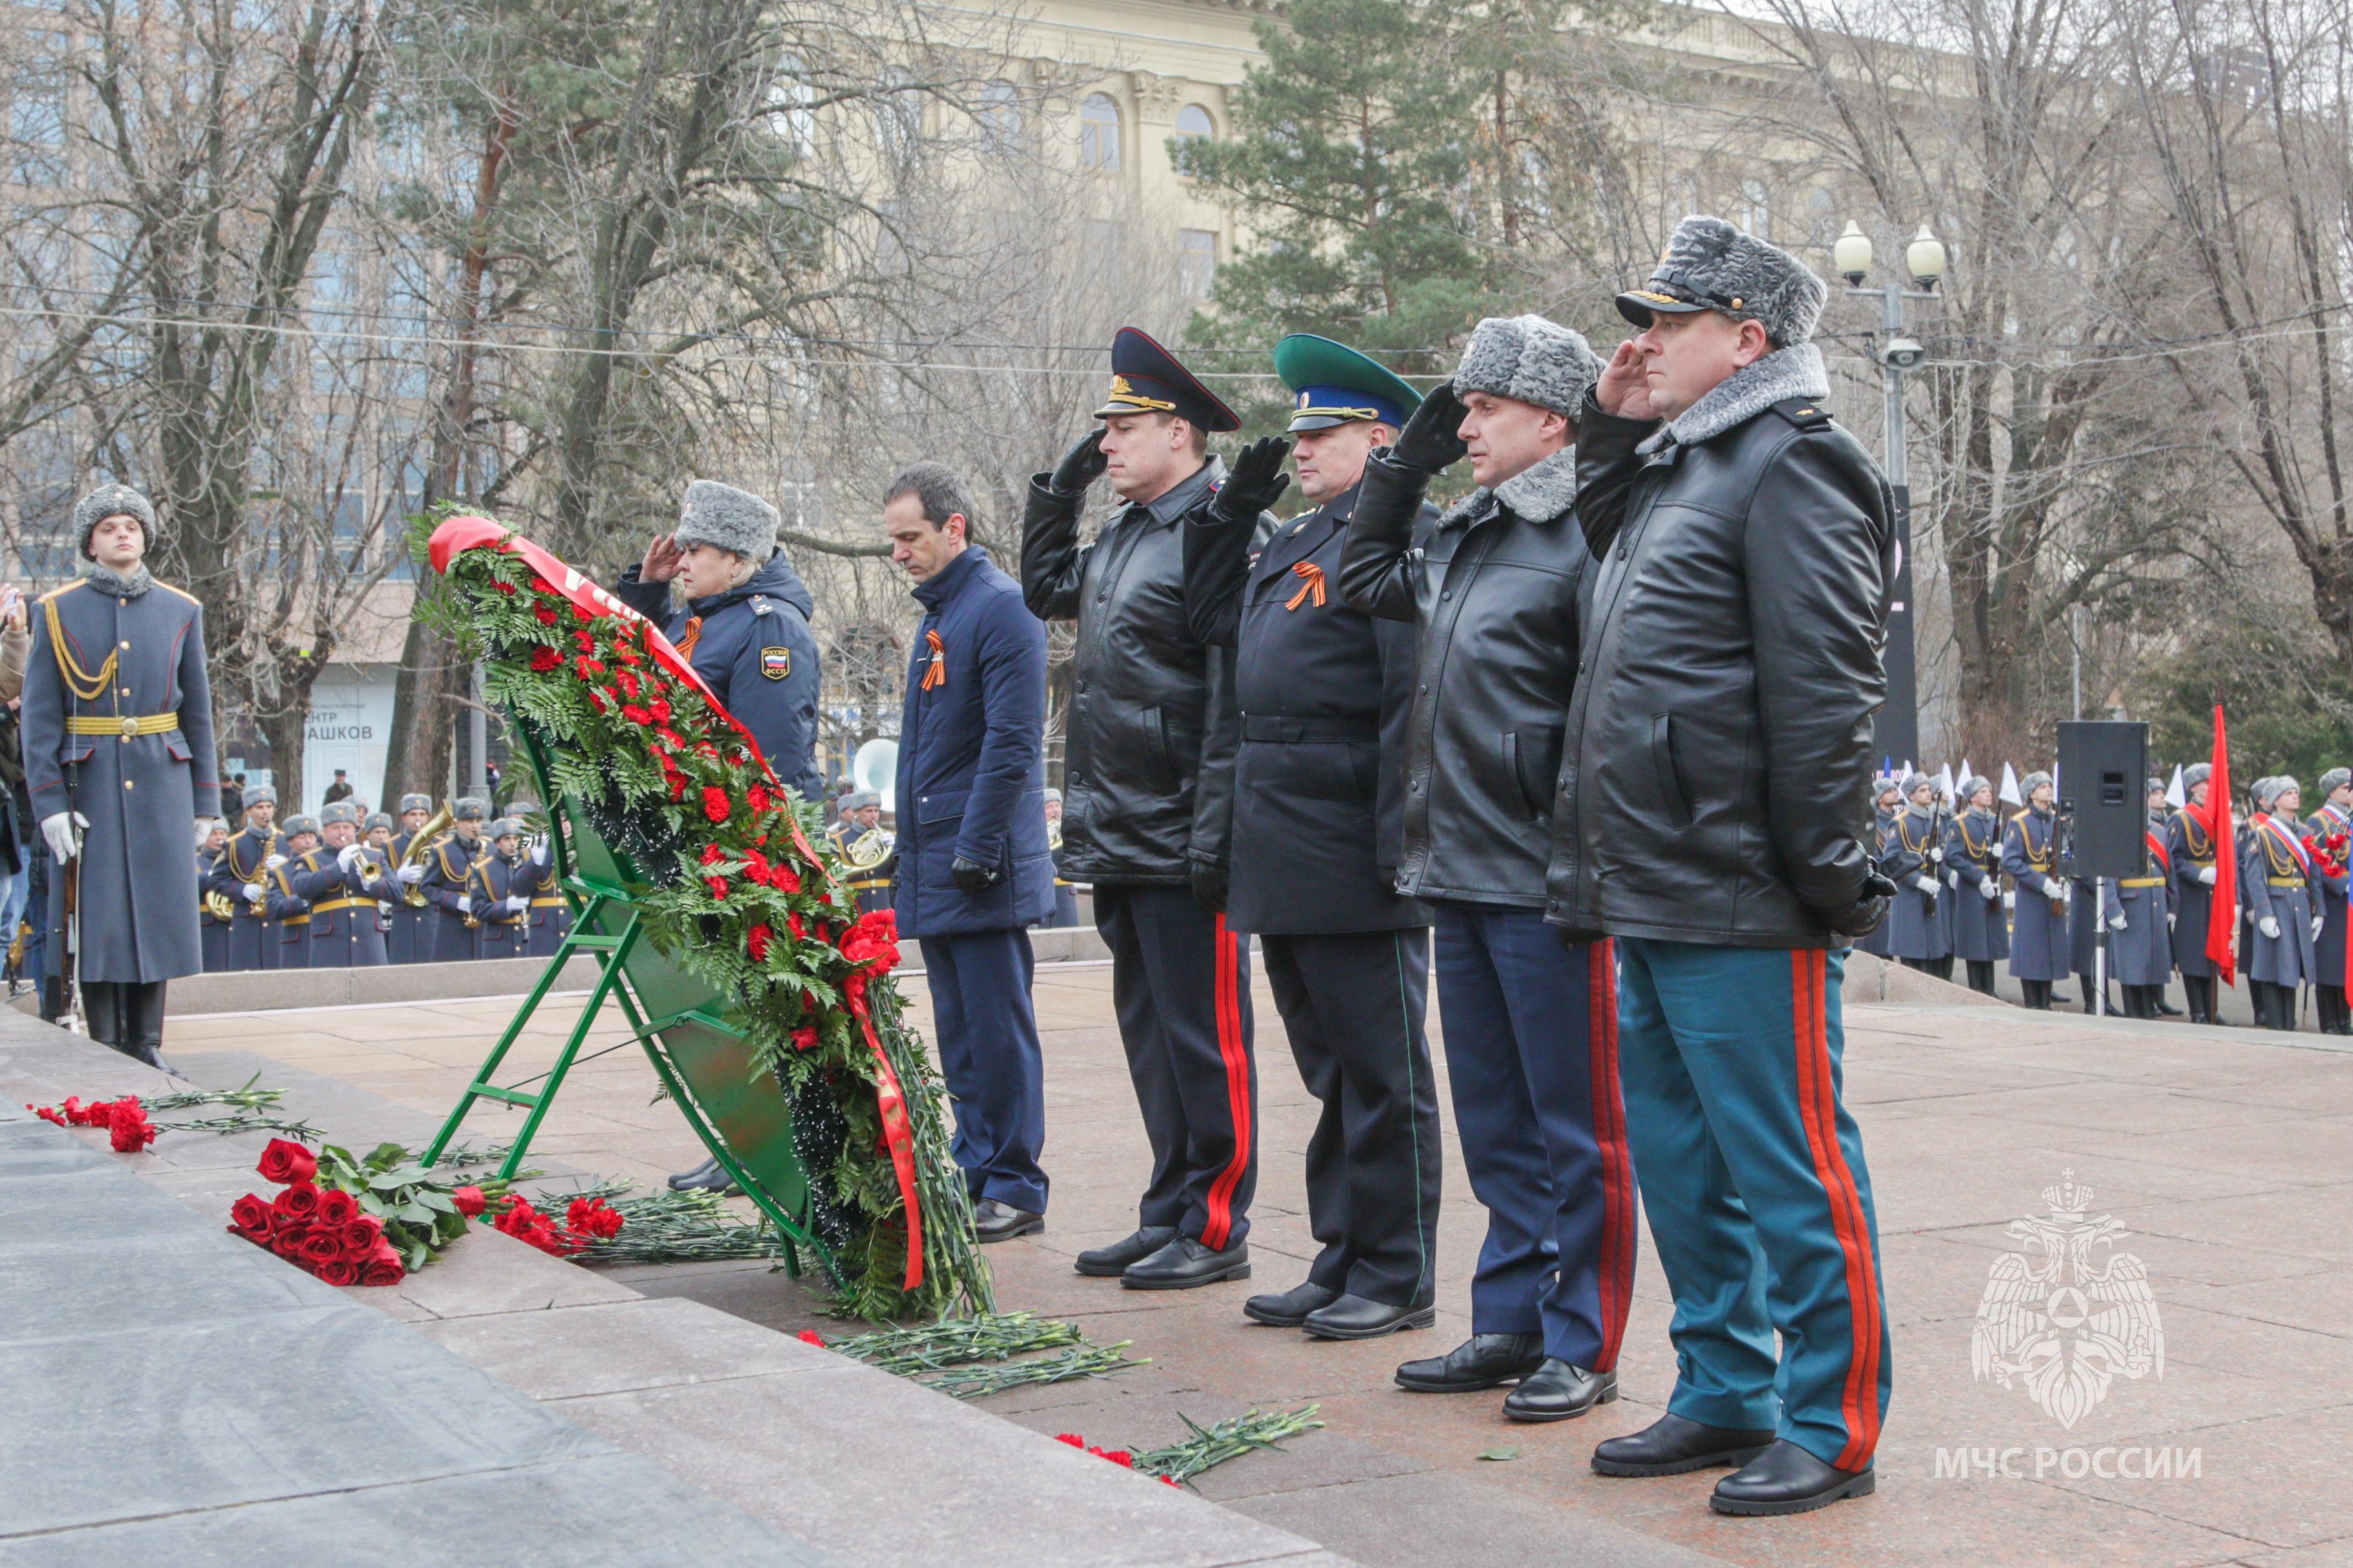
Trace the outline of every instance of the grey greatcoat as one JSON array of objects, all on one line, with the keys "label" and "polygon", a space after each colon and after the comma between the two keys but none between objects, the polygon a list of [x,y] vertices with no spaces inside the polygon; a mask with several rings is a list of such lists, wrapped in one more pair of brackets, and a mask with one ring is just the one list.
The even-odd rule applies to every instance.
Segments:
[{"label": "grey greatcoat", "polygon": [[2180,973],[2189,977],[2205,978],[2216,976],[2216,966],[2206,952],[2213,892],[2200,876],[2200,869],[2211,869],[2216,863],[2215,847],[2210,831],[2191,810],[2175,811],[2169,822],[2168,846],[2177,918],[2173,931],[2173,959]]},{"label": "grey greatcoat", "polygon": [[2162,813],[2151,817],[2149,835],[2151,848],[2149,874],[2144,878],[2105,882],[2105,912],[2110,921],[2120,910],[2126,921],[2123,930],[2109,929],[2109,965],[2112,977],[2120,984],[2133,985],[2165,985],[2172,973],[2172,946],[2168,918],[2172,912],[2171,891],[2172,881],[2163,848],[2167,826]]},{"label": "grey greatcoat", "polygon": [[[1946,839],[1953,955],[1966,961],[1987,962],[2009,957],[2011,944],[2000,890],[2002,827],[1991,811],[1972,807],[1951,819]],[[1982,890],[1989,883],[1996,894],[1989,900]]]},{"label": "grey greatcoat", "polygon": [[[2309,856],[2301,844],[2295,824],[2259,816],[2248,836],[2240,866],[2240,898],[2243,912],[2242,969],[2250,979],[2292,987],[2316,983],[2316,955],[2310,923],[2313,912],[2308,886]],[[2268,937],[2261,931],[2261,921],[2268,914],[2278,921],[2279,936]]]},{"label": "grey greatcoat", "polygon": [[[33,641],[23,692],[23,748],[34,822],[71,808],[88,818],[79,873],[81,981],[143,984],[204,970],[195,860],[189,844],[195,817],[214,816],[220,799],[201,608],[192,595],[149,579],[142,570],[127,583],[81,579],[43,596],[32,613]],[[47,910],[50,963],[62,963],[64,878],[52,868]],[[70,720],[114,726],[110,733],[70,733]]]},{"label": "grey greatcoat", "polygon": [[2049,982],[2065,979],[2071,969],[2066,905],[2054,904],[2051,896],[2065,886],[2065,880],[2055,874],[2054,818],[2052,813],[2029,809],[2012,816],[2003,831],[2001,867],[2017,886],[2010,972],[2017,979]]},{"label": "grey greatcoat", "polygon": [[1936,812],[1910,805],[1893,817],[1880,858],[1880,870],[1898,885],[1891,902],[1888,920],[1892,956],[1930,962],[1950,954],[1936,893],[1923,891],[1916,884],[1924,877],[1943,889],[1942,843]]}]

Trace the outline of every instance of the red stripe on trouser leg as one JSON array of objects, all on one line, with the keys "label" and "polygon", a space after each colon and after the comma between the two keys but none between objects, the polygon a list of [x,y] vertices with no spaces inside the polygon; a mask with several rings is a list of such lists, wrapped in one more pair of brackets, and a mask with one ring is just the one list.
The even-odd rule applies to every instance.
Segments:
[{"label": "red stripe on trouser leg", "polygon": [[1594,1136],[1599,1157],[1604,1198],[1598,1264],[1601,1346],[1593,1371],[1611,1370],[1620,1352],[1630,1309],[1635,1247],[1634,1181],[1626,1131],[1618,1056],[1618,1018],[1612,945],[1607,939],[1590,944],[1588,973],[1589,1088]]},{"label": "red stripe on trouser leg", "polygon": [[1875,1447],[1879,1423],[1877,1389],[1881,1311],[1867,1223],[1857,1189],[1839,1143],[1826,1027],[1826,954],[1820,950],[1794,950],[1792,994],[1796,1077],[1799,1110],[1814,1172],[1824,1191],[1834,1232],[1843,1258],[1852,1343],[1841,1394],[1841,1414],[1849,1436],[1834,1464],[1841,1469],[1857,1470],[1868,1464]]},{"label": "red stripe on trouser leg", "polygon": [[1202,1244],[1217,1251],[1226,1247],[1231,1228],[1230,1202],[1232,1193],[1248,1166],[1252,1142],[1248,1057],[1242,1042],[1239,1006],[1238,942],[1229,935],[1225,916],[1218,915],[1214,926],[1217,951],[1214,990],[1219,1052],[1226,1074],[1235,1151],[1227,1165],[1213,1181],[1208,1198]]}]

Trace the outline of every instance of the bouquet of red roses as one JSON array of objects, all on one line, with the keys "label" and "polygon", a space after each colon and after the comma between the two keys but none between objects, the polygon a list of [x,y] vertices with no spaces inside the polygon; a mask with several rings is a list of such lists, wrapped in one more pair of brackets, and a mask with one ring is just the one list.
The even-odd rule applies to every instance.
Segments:
[{"label": "bouquet of red roses", "polygon": [[[480,1185],[451,1186],[432,1179],[399,1143],[383,1143],[363,1159],[332,1144],[316,1151],[285,1139],[272,1139],[256,1166],[259,1175],[283,1188],[272,1200],[249,1192],[232,1205],[229,1229],[336,1286],[395,1284],[464,1232],[470,1219],[488,1207],[492,1194]],[[505,1183],[492,1182],[492,1193],[504,1194]]]}]

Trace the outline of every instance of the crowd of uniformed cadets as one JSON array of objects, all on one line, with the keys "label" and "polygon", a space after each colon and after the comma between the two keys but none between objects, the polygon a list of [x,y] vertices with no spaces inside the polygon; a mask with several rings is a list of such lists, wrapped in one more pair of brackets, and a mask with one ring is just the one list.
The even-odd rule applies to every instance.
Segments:
[{"label": "crowd of uniformed cadets", "polygon": [[[1879,870],[1897,885],[1889,921],[1858,945],[1945,979],[1960,959],[1970,988],[1994,994],[1997,962],[2006,961],[2029,1008],[2047,1009],[2072,997],[2053,988],[2073,976],[2084,1008],[2146,1019],[2185,1016],[2167,999],[2168,984],[2179,974],[2189,1023],[2217,1024],[2219,966],[2209,947],[2218,854],[2227,854],[2235,871],[2239,920],[2229,940],[2262,1028],[2295,1030],[2306,994],[2321,1032],[2353,1035],[2347,997],[2348,838],[2353,838],[2353,769],[2333,768],[2321,774],[2309,816],[2299,781],[2284,775],[2259,779],[2232,807],[2230,845],[2218,848],[2210,766],[2200,763],[2182,771],[2178,807],[2162,780],[2147,781],[2147,874],[2094,881],[2058,875],[2053,779],[2042,772],[2024,776],[2016,810],[1997,803],[1994,784],[1982,776],[1962,778],[1949,799],[1937,781],[1918,773],[1873,783]],[[2100,971],[2115,988],[2096,1002]]]},{"label": "crowd of uniformed cadets", "polygon": [[[1605,360],[1577,332],[1533,314],[1480,321],[1451,379],[1422,393],[1344,344],[1293,334],[1273,354],[1295,404],[1287,432],[1217,458],[1207,439],[1240,423],[1219,397],[1141,331],[1120,331],[1093,429],[1029,487],[1018,580],[972,541],[974,508],[956,474],[917,462],[881,496],[881,528],[916,599],[894,783],[895,828],[866,793],[837,802],[829,836],[861,909],[887,906],[921,948],[961,1167],[985,1242],[1042,1230],[1050,1201],[1029,928],[1073,920],[1072,883],[1088,884],[1146,1144],[1133,1234],[1075,1254],[1076,1271],[1131,1289],[1182,1289],[1247,1279],[1259,1151],[1252,937],[1298,1073],[1321,1109],[1305,1153],[1314,1261],[1239,1307],[1250,1322],[1345,1342],[1430,1326],[1439,1269],[1441,1141],[1426,1019],[1434,972],[1461,1158],[1483,1215],[1467,1341],[1397,1368],[1398,1384],[1431,1395],[1498,1389],[1512,1420],[1563,1421],[1613,1399],[1637,1264],[1637,1193],[1671,1293],[1675,1373],[1659,1421],[1595,1449],[1594,1469],[1628,1478],[1727,1468],[1711,1505],[1728,1513],[1790,1514],[1866,1493],[1893,1375],[1869,1174],[1841,1089],[1842,963],[1859,937],[1986,984],[2004,955],[2037,1001],[2085,958],[2091,902],[2137,1005],[2184,955],[2217,848],[2192,810],[2151,822],[2160,872],[2088,900],[2055,879],[2048,778],[2006,822],[1978,779],[1943,811],[1916,779],[1865,798],[1895,549],[1892,494],[1866,452],[1824,409],[1830,383],[1812,333],[1828,290],[1799,259],[1717,219],[1689,217],[1620,311],[1637,331]],[[197,888],[163,874],[133,898],[128,865],[181,863],[179,804],[216,792],[196,606],[132,571],[154,517],[119,489],[83,503],[94,573],[44,602],[27,681],[27,754],[44,837],[63,854],[86,811],[84,898],[105,911],[86,978],[117,986],[122,1047],[152,1056],[143,984],[198,968]],[[553,942],[545,855],[474,799],[434,838],[418,796],[391,823],[343,807],[280,823],[266,790],[203,858],[204,941],[234,967],[450,959]],[[616,592],[659,624],[792,787],[812,798],[819,669],[809,595],[778,546],[778,512],[749,492],[699,479]],[[2247,969],[2274,999],[2331,973],[2342,1023],[2344,876],[2322,871],[2291,780],[2264,780],[2235,854],[2248,898]],[[1061,795],[1046,788],[1047,622],[1075,622]],[[1467,462],[1470,493],[1443,509],[1424,500],[1440,475]],[[2333,819],[2353,804],[2342,770],[2321,782]],[[1307,510],[1277,517],[1294,474]],[[672,1184],[723,1185],[714,1163]],[[1090,521],[1098,480],[1117,499]]]}]

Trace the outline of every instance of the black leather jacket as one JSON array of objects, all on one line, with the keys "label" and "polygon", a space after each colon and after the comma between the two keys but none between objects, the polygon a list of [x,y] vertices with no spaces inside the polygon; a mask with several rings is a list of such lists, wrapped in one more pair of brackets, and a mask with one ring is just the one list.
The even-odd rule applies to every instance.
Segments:
[{"label": "black leather jacket", "polygon": [[1341,589],[1350,604],[1370,616],[1418,622],[1419,649],[1406,751],[1404,839],[1396,888],[1409,897],[1541,909],[1551,842],[1550,806],[1575,676],[1580,583],[1590,558],[1575,521],[1575,455],[1566,449],[1490,491],[1482,489],[1441,516],[1418,547],[1413,538],[1427,475],[1390,461],[1385,448],[1369,458],[1341,565]]},{"label": "black leather jacket", "polygon": [[1873,716],[1885,696],[1882,653],[1895,562],[1892,494],[1872,458],[1810,399],[1788,398],[1706,437],[1644,457],[1635,448],[1657,426],[1604,416],[1588,399],[1579,424],[1580,519],[1594,553],[1577,689],[1555,810],[1547,918],[1573,931],[1736,946],[1822,948],[1837,942],[1828,921],[1861,898],[1873,859],[1864,785],[1873,759]]},{"label": "black leather jacket", "polygon": [[1183,562],[1185,518],[1209,501],[1224,467],[1216,458],[1149,505],[1123,505],[1089,546],[1077,542],[1083,496],[1056,491],[1048,474],[1033,476],[1025,516],[1021,574],[1025,603],[1039,619],[1078,621],[1066,752],[1060,874],[1070,879],[1183,886],[1196,861],[1224,868],[1230,860],[1233,772],[1240,731],[1230,650],[1208,647],[1192,635],[1186,608]]}]

